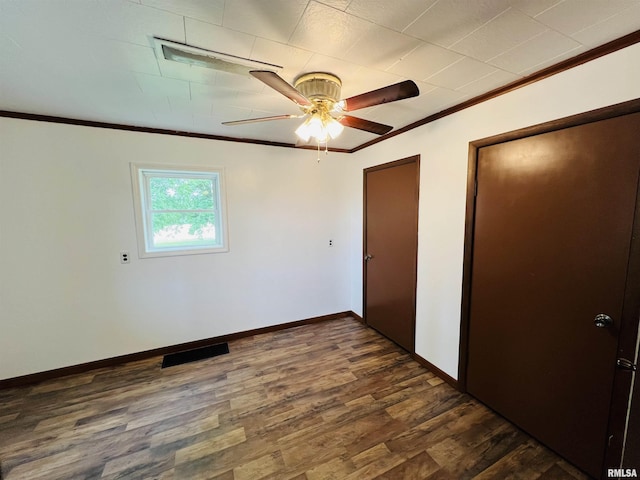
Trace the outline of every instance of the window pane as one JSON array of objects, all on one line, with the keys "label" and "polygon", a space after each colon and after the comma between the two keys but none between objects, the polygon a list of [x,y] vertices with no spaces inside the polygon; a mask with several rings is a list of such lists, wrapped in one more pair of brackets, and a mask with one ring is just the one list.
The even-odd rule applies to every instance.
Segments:
[{"label": "window pane", "polygon": [[167,210],[214,209],[213,181],[209,179],[160,177],[153,177],[149,179],[151,202],[151,210]]},{"label": "window pane", "polygon": [[156,248],[214,246],[218,245],[215,224],[215,217],[213,213],[203,213],[174,212],[170,213],[158,213],[152,214],[153,236],[153,247]]}]

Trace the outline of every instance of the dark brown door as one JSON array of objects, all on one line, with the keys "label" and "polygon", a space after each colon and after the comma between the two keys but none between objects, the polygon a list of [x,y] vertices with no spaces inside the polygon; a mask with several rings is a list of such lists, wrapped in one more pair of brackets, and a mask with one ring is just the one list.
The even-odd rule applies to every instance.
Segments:
[{"label": "dark brown door", "polygon": [[364,267],[364,314],[366,323],[410,352],[414,352],[418,205],[419,156],[364,170],[364,250],[365,254]]},{"label": "dark brown door", "polygon": [[[608,422],[624,296],[640,164],[640,114],[635,113],[480,148],[477,165],[477,191],[471,277],[467,379],[468,391],[594,477],[601,476],[608,437]],[[595,320],[600,313],[612,318],[612,325],[602,316],[598,327]]]}]

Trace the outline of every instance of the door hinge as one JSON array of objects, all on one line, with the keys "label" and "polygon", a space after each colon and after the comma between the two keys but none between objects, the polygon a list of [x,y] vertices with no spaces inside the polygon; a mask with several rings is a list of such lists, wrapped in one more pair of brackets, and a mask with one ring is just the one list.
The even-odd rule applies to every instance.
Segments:
[{"label": "door hinge", "polygon": [[616,362],[616,364],[620,369],[634,371],[634,373],[637,369],[637,365],[633,363],[629,360],[624,358],[618,358]]}]

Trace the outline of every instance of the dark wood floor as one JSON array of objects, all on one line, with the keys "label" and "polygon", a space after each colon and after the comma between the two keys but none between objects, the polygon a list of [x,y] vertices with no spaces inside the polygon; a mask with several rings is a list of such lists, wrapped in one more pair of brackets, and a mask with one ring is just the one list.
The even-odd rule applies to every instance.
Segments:
[{"label": "dark wood floor", "polygon": [[70,479],[299,479],[508,479],[585,479],[576,469],[470,397],[460,393],[423,368],[397,346],[350,317],[232,341],[229,355],[160,370],[161,357],[49,381],[30,387],[0,391],[0,475],[3,480]]}]

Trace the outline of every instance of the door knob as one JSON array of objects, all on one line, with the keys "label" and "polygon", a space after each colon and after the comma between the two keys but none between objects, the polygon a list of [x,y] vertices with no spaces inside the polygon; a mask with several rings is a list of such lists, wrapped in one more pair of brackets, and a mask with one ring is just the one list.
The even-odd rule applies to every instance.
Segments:
[{"label": "door knob", "polygon": [[373,256],[369,254],[366,254],[364,258],[364,260],[368,262],[370,260],[374,257]]},{"label": "door knob", "polygon": [[595,315],[594,322],[595,326],[599,328],[604,328],[612,325],[613,323],[613,319],[609,316],[606,314],[602,313]]}]

